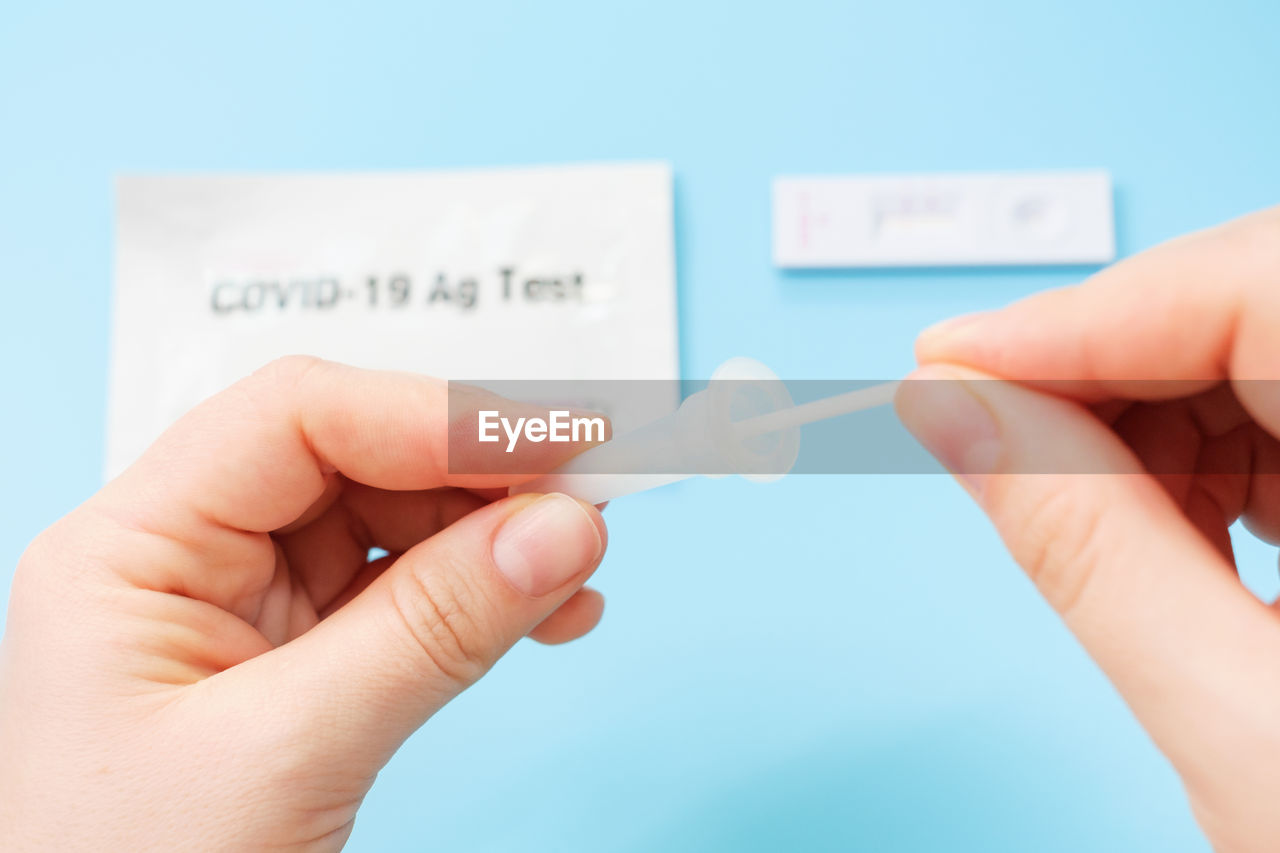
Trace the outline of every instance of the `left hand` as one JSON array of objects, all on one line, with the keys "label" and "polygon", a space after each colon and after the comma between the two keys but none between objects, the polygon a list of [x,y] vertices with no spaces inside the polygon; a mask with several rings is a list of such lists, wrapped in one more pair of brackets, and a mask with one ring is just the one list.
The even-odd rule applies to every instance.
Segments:
[{"label": "left hand", "polygon": [[[363,371],[301,357],[275,363],[201,405],[175,425],[133,467],[33,542],[15,574],[0,673],[0,849],[338,849],[349,835],[360,802],[395,749],[432,714],[477,679],[522,636],[559,643],[589,632],[602,614],[600,594],[581,587],[603,555],[607,534],[597,509],[561,495],[501,497],[518,476],[448,474],[446,385],[423,377]],[[574,446],[541,444],[541,451],[572,455]],[[373,545],[391,553],[370,563]]]}]

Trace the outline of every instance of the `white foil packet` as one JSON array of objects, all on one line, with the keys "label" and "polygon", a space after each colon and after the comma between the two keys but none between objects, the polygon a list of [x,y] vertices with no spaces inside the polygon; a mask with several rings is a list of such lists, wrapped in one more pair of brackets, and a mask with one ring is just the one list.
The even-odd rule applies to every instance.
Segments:
[{"label": "white foil packet", "polygon": [[[638,163],[460,171],[395,173],[130,176],[117,182],[116,272],[106,471],[112,477],[137,457],[164,429],[192,406],[282,354],[305,353],[370,368],[409,370],[449,379],[677,379],[678,369],[671,170],[665,163]],[[625,421],[626,400],[593,402],[613,415]]]}]

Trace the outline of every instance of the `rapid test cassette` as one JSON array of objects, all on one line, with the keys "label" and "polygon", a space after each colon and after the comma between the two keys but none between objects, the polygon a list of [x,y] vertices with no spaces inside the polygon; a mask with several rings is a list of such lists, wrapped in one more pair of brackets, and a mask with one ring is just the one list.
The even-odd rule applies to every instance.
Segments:
[{"label": "rapid test cassette", "polygon": [[917,267],[991,265],[1092,265],[1110,262],[1115,256],[1113,189],[1109,173],[1099,170],[1082,171],[778,177],[773,183],[773,257],[778,267]]}]

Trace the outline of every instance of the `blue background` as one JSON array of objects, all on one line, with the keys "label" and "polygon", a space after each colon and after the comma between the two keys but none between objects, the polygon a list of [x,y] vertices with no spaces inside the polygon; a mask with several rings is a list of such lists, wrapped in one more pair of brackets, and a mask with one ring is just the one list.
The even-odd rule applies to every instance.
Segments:
[{"label": "blue background", "polygon": [[[0,349],[6,417],[0,422],[7,482],[0,504],[0,580],[34,534],[96,489],[101,465],[112,235],[111,177],[120,171],[412,168],[630,158],[667,158],[676,166],[682,363],[686,376],[706,376],[726,356],[753,355],[788,377],[892,377],[910,368],[912,336],[929,322],[1075,279],[1081,270],[782,274],[769,265],[769,179],[777,173],[1107,167],[1115,177],[1122,253],[1280,200],[1276,39],[1280,8],[1275,2],[894,2],[394,3],[33,3],[0,7]],[[425,726],[382,774],[358,819],[351,849],[578,850],[972,849],[977,850],[1204,849],[1175,777],[1110,687],[1007,558],[982,517],[945,477],[799,477],[770,486],[707,480],[621,501],[609,510],[613,546],[597,580],[611,600],[603,626],[587,640],[557,650],[523,644],[487,679]],[[1274,593],[1274,555],[1245,545],[1244,570],[1257,590]]]}]

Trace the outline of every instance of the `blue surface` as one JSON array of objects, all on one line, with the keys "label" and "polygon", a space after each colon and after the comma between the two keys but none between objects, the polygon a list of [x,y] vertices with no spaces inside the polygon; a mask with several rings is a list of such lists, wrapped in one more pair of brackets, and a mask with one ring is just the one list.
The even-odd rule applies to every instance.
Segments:
[{"label": "blue surface", "polygon": [[[633,4],[567,3],[10,3],[0,14],[0,259],[6,279],[0,311],[6,487],[0,501],[0,577],[33,535],[97,488],[105,394],[113,173],[142,170],[403,168],[664,157],[676,165],[683,370],[701,377],[730,355],[752,354],[788,377],[888,378],[910,367],[912,335],[931,321],[1071,280],[1073,272],[779,273],[769,267],[768,179],[777,172],[1106,167],[1116,174],[1122,252],[1277,201],[1280,192],[1274,39],[1280,12],[1275,2],[917,2],[764,4],[654,1]],[[604,625],[588,640],[557,650],[522,645],[490,677],[424,727],[381,776],[358,821],[351,849],[636,851],[822,849],[971,850],[1204,849],[1174,776],[1110,688],[1005,556],[982,518],[945,478],[799,478],[769,487],[705,481],[619,502],[609,511],[613,546],[598,581],[611,599]],[[1270,551],[1249,546],[1243,554],[1255,586],[1269,586]]]}]

